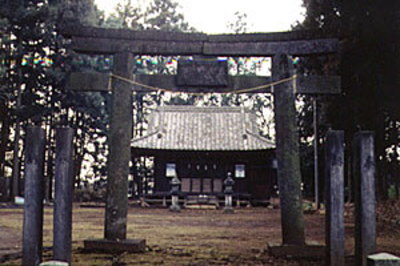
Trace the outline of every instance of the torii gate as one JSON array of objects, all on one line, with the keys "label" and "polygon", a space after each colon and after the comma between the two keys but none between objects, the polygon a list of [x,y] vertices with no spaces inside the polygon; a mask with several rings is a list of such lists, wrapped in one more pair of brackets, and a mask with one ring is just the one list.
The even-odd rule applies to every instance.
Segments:
[{"label": "torii gate", "polygon": [[[189,92],[181,87],[198,87],[193,92],[205,91],[216,92],[230,91],[245,87],[250,87],[265,84],[271,80],[261,77],[228,77],[225,67],[217,64],[207,65],[197,62],[178,67],[178,76],[152,76],[146,75],[132,76],[133,55],[160,55],[169,56],[173,55],[194,56],[255,56],[272,57],[272,77],[272,81],[289,80],[293,76],[290,56],[307,56],[315,54],[332,54],[337,52],[339,44],[337,39],[324,37],[318,33],[302,32],[263,33],[255,34],[221,35],[151,31],[134,31],[123,29],[106,29],[71,25],[63,31],[64,36],[72,38],[72,48],[77,52],[91,54],[114,54],[113,74],[145,84],[153,86]],[[284,82],[275,86],[273,91],[266,89],[259,92],[270,92],[274,94],[278,169],[278,177],[281,207],[282,240],[284,246],[305,246],[304,223],[302,208],[301,181],[297,127],[295,113],[295,94],[335,94],[340,92],[340,78],[336,76],[308,76],[296,78],[296,82]],[[112,110],[109,141],[108,173],[104,239],[85,242],[86,247],[104,250],[111,246],[115,251],[116,245],[122,249],[144,251],[144,240],[126,240],[128,199],[127,195],[130,154],[130,146],[132,119],[132,85],[114,77],[112,81]],[[69,85],[73,90],[104,91],[108,89],[109,75],[105,74],[74,73],[70,78]],[[133,86],[135,91],[142,88]],[[209,73],[204,75],[198,73]]]}]

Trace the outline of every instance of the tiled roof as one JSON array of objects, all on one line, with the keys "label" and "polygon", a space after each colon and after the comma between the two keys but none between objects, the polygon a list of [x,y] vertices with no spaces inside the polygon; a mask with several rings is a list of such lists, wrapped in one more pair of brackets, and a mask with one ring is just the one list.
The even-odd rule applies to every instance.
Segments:
[{"label": "tiled roof", "polygon": [[135,148],[163,150],[181,150],[204,151],[241,151],[262,150],[274,148],[274,144],[270,141],[260,136],[257,129],[255,114],[240,107],[204,107],[182,106],[165,106],[157,109],[150,114],[148,132],[146,136],[138,138],[132,140],[131,146]]}]

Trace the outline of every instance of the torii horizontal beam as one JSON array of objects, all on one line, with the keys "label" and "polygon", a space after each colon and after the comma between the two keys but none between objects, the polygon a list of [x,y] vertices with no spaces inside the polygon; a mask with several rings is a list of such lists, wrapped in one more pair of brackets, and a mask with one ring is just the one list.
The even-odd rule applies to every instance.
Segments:
[{"label": "torii horizontal beam", "polygon": [[[176,76],[170,75],[135,75],[135,82],[151,86],[178,92],[184,92],[188,93],[193,92],[219,92],[217,93],[232,92],[247,88],[251,88],[264,85],[273,81],[270,77],[252,76],[229,76],[228,81],[228,86],[224,88],[201,88],[197,87],[193,88],[187,88],[177,87],[176,82]],[[296,79],[296,93],[301,94],[339,94],[341,90],[341,81],[339,76],[303,76],[299,75]],[[67,88],[76,91],[107,91],[110,77],[108,73],[88,72],[72,72],[67,83]],[[251,93],[272,93],[271,87],[259,90],[251,91]],[[142,88],[138,86],[135,86],[134,91],[149,92],[149,89]]]},{"label": "torii horizontal beam", "polygon": [[69,24],[60,31],[65,37],[69,38],[73,36],[78,37],[106,38],[113,39],[131,40],[164,41],[199,41],[222,42],[253,42],[276,41],[291,41],[300,40],[323,39],[332,37],[327,35],[321,31],[306,31],[302,30],[282,32],[264,33],[253,33],[231,34],[212,34],[210,35],[202,33],[172,32],[168,31],[150,30],[136,31],[128,29],[103,28],[84,26],[77,24]]},{"label": "torii horizontal beam", "polygon": [[107,29],[91,27],[77,27],[71,26],[66,28],[62,31],[64,36],[72,38],[72,48],[78,52],[94,54],[113,54],[124,51],[139,55],[186,55],[190,56],[194,55],[215,56],[272,56],[276,54],[286,54],[296,56],[304,56],[314,54],[327,54],[334,53],[338,50],[339,44],[339,39],[327,37],[320,32],[299,31],[268,33],[236,34],[211,35],[195,33],[186,33],[155,31],[135,31],[124,29]]}]

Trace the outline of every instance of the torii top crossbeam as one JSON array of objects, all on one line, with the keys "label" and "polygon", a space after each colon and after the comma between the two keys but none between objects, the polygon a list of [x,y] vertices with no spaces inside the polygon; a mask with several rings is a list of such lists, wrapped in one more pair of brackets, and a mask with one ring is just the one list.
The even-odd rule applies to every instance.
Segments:
[{"label": "torii top crossbeam", "polygon": [[62,30],[62,34],[66,37],[72,37],[72,47],[76,52],[99,54],[112,54],[124,51],[139,55],[192,55],[215,56],[272,56],[276,54],[286,54],[294,56],[302,56],[314,54],[326,54],[337,52],[339,44],[338,39],[324,36],[321,32],[303,31],[299,31],[268,33],[235,34],[210,35],[199,33],[166,32],[153,30],[141,31],[136,31],[125,29],[109,29],[90,27],[83,27],[80,25],[69,25]]}]

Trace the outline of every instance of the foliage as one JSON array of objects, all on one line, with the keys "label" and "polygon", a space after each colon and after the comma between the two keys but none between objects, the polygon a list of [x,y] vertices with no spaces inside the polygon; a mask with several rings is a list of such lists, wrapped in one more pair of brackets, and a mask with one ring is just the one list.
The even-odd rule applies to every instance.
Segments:
[{"label": "foliage", "polygon": [[0,176],[5,177],[5,165],[11,165],[11,162],[6,162],[6,152],[11,150],[10,139],[10,125],[13,131],[14,138],[13,159],[13,176],[16,180],[19,176],[20,124],[24,127],[29,123],[40,124],[51,118],[52,109],[56,95],[52,89],[59,81],[55,72],[51,71],[49,67],[61,67],[54,61],[63,57],[62,53],[58,53],[59,41],[54,33],[56,25],[50,21],[56,17],[56,13],[46,5],[46,1],[1,1],[0,16],[3,22],[2,56],[2,69],[0,77],[4,95],[2,104],[4,116],[1,117],[2,128],[1,137],[1,150],[0,155],[2,163]]},{"label": "foliage", "polygon": [[[14,136],[14,167],[13,172],[19,172],[18,161],[20,145],[19,138],[19,125],[22,124],[22,134],[24,134],[24,128],[31,124],[42,125],[46,131],[47,142],[46,153],[46,185],[50,185],[48,180],[52,177],[55,139],[55,127],[68,124],[72,126],[78,121],[74,103],[77,98],[75,94],[64,90],[65,79],[69,72],[74,69],[73,56],[68,49],[68,45],[58,32],[58,26],[62,24],[65,19],[73,17],[85,24],[93,22],[96,11],[93,5],[93,0],[77,1],[57,1],[34,0],[30,1],[0,1],[0,29],[2,33],[0,58],[1,62],[0,73],[2,92],[7,97],[1,97],[4,116],[0,117],[2,125],[0,153],[0,161],[5,161],[5,149],[11,147],[9,131],[10,125]],[[46,194],[48,198],[49,187],[46,187]],[[4,172],[4,164],[0,169]],[[83,148],[78,144],[78,150]],[[79,152],[74,154],[79,157]],[[5,176],[2,172],[0,176]]]},{"label": "foliage", "polygon": [[188,25],[183,15],[179,10],[179,4],[173,0],[151,0],[146,7],[137,0],[125,0],[118,4],[115,10],[104,22],[103,26],[114,28],[129,28],[135,30],[151,30],[174,31],[190,32],[196,30]]},{"label": "foliage", "polygon": [[[106,175],[106,158],[108,151],[106,139],[109,117],[110,93],[81,93],[64,90],[67,75],[73,71],[92,71],[109,72],[112,68],[112,57],[79,55],[69,49],[69,42],[63,39],[59,31],[67,22],[71,21],[93,26],[128,28],[135,30],[153,30],[195,32],[185,20],[175,0],[152,0],[148,6],[139,5],[137,1],[127,0],[118,5],[114,13],[107,18],[96,7],[93,0],[76,1],[72,0],[59,1],[33,0],[0,0],[0,87],[0,120],[1,126],[0,139],[0,177],[4,175],[4,165],[12,165],[11,161],[6,162],[6,152],[12,149],[12,141],[22,150],[23,144],[17,139],[18,125],[22,125],[22,137],[26,126],[33,124],[40,125],[46,130],[47,143],[46,152],[46,191],[49,198],[50,184],[53,175],[55,152],[55,128],[62,125],[68,125],[76,128],[74,159],[75,176],[82,176],[81,168],[89,177],[102,177]],[[265,135],[270,135],[270,120],[265,119],[265,110],[271,107],[271,98],[267,95],[208,95],[202,96],[156,92],[150,93],[135,93],[134,110],[135,136],[143,135],[146,128],[146,114],[157,106],[165,104],[224,105],[242,105],[256,111],[261,118],[260,123],[266,126]],[[178,57],[142,56],[135,58],[134,73],[139,74],[175,74]],[[253,74],[258,65],[239,59],[229,59],[236,74]],[[243,33],[246,29],[246,14],[236,13],[238,21],[230,26]],[[16,166],[14,172],[24,170]],[[22,152],[13,152],[18,158]]]},{"label": "foliage", "polygon": [[248,28],[247,18],[247,14],[245,13],[241,13],[240,11],[236,11],[234,14],[234,20],[227,23],[227,27],[228,31],[230,31],[236,34],[245,33],[247,32]]},{"label": "foliage", "polygon": [[143,30],[143,12],[140,8],[132,6],[132,0],[125,0],[119,3],[118,3],[116,8],[114,12],[105,20],[105,24],[103,26],[114,28],[130,28],[136,30]]},{"label": "foliage", "polygon": [[400,50],[400,46],[393,36],[397,36],[400,30],[398,26],[400,10],[400,5],[398,1],[387,1],[383,3],[375,1],[368,1],[361,4],[355,1],[304,0],[304,5],[307,9],[305,21],[299,28],[306,29],[318,29],[327,34],[340,37],[342,46],[340,62],[334,57],[326,57],[307,62],[305,68],[309,71],[328,73],[331,68],[337,66],[342,79],[343,94],[327,106],[328,119],[334,128],[345,130],[347,147],[351,147],[351,140],[354,132],[360,129],[365,130],[371,130],[375,132],[378,173],[378,189],[380,196],[385,197],[386,185],[386,172],[387,164],[390,160],[389,155],[395,153],[395,157],[399,162],[400,134],[400,129],[398,121],[400,120],[400,110],[396,102],[400,95],[398,73],[400,67],[398,58]]},{"label": "foliage", "polygon": [[184,31],[182,32],[194,31],[194,28],[190,27],[188,23],[185,20],[183,14],[178,11],[178,3],[173,0],[153,0],[148,8],[145,13],[145,29],[150,29],[168,31]]}]

